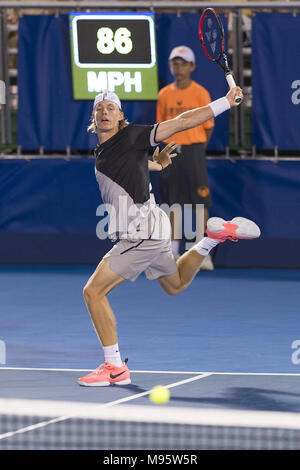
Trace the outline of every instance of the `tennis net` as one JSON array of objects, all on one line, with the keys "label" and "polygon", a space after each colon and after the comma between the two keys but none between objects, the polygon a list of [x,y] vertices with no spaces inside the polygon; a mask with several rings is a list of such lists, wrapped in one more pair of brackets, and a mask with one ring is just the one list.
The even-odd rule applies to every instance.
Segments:
[{"label": "tennis net", "polygon": [[151,449],[176,450],[182,449],[203,450],[291,450],[300,449],[300,414],[294,413],[230,410],[183,408],[171,406],[149,406],[119,405],[111,406],[107,404],[26,400],[0,399],[0,450],[91,450],[108,449],[112,450],[135,449],[147,450]]}]

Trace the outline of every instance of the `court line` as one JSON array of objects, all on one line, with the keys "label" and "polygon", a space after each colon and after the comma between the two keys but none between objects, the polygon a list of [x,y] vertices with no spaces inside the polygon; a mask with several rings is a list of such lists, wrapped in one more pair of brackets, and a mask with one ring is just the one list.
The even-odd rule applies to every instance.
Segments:
[{"label": "court line", "polygon": [[[213,374],[209,373],[203,373],[203,374],[176,382],[168,385],[164,385],[164,387],[169,389],[178,386],[208,377],[209,376]],[[126,402],[138,398],[148,395],[150,393],[151,389],[149,389],[149,390],[132,396],[110,402],[106,405],[110,406]]]},{"label": "court line", "polygon": [[[66,369],[58,368],[40,368],[18,367],[1,367],[0,365],[0,372],[3,368],[3,370],[10,370],[31,371],[40,371],[73,372],[91,372],[96,369],[74,369],[64,368]],[[195,371],[197,372],[187,371],[154,371],[140,370],[136,370],[130,369],[130,372],[135,373],[149,373],[178,374],[191,374],[195,375],[195,374],[199,375],[200,374],[206,373],[208,372],[203,372]]]},{"label": "court line", "polygon": [[[272,376],[300,376],[300,373],[279,373],[257,372],[228,372],[206,371],[173,371],[163,370],[159,371],[143,370],[136,370],[130,369],[130,373],[137,373],[160,374],[175,374],[198,375],[202,374],[219,375],[239,375]],[[90,372],[94,369],[74,369],[48,368],[43,368],[9,367],[0,367],[0,371],[3,370],[37,371],[72,372]]]},{"label": "court line", "polygon": [[[11,437],[15,435],[20,434],[44,427],[48,425],[72,419],[75,415],[65,415],[49,420],[50,421],[45,421],[32,425],[2,434],[0,434],[0,440]],[[150,394],[151,389],[147,390],[147,391],[117,400],[99,405],[95,405],[95,409],[107,408],[116,405],[130,401]],[[213,374],[209,373],[205,373],[200,375],[199,375],[173,383],[164,386],[169,389],[178,386],[204,378]]]}]

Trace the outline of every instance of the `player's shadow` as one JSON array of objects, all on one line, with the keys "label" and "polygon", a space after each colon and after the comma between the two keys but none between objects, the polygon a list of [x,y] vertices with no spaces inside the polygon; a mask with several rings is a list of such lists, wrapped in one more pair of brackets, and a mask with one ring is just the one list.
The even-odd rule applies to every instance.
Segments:
[{"label": "player's shadow", "polygon": [[[280,391],[272,389],[264,389],[252,387],[232,387],[227,389],[225,393],[221,396],[193,396],[196,392],[192,392],[191,396],[177,396],[173,394],[180,390],[175,388],[176,392],[171,390],[171,397],[169,403],[184,406],[192,406],[190,405],[205,407],[219,407],[224,408],[267,411],[296,412],[300,412],[300,394],[298,393]],[[137,385],[132,384],[125,387],[136,394],[148,391]]]},{"label": "player's shadow", "polygon": [[251,387],[233,387],[226,390],[225,396],[193,397],[183,397],[171,396],[171,402],[184,402],[207,406],[216,406],[226,408],[231,408],[251,410],[293,412],[300,412],[300,394],[285,392],[269,389],[262,389]]}]

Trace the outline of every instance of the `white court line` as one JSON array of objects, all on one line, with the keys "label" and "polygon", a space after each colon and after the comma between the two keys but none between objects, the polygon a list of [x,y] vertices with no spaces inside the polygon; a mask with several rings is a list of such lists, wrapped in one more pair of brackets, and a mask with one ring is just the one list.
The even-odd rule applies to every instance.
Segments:
[{"label": "white court line", "polygon": [[[217,375],[231,375],[268,376],[300,376],[300,373],[278,373],[256,372],[229,372],[207,371],[174,371],[162,370],[158,371],[144,370],[134,370],[130,369],[130,373],[137,373],[160,374],[175,374],[198,375],[202,374]],[[48,368],[43,368],[9,367],[0,367],[0,371],[3,370],[38,371],[43,371],[66,372],[90,372],[94,369],[74,369]]]},{"label": "white court line", "polygon": [[[9,370],[32,371],[43,371],[66,372],[91,372],[96,369],[71,369],[65,368],[67,369],[55,368],[42,368],[10,367],[1,367],[0,365],[0,372],[3,368],[3,370]],[[140,370],[136,370],[130,369],[130,372],[135,373],[140,373],[161,374],[193,374],[193,375],[197,374],[197,375],[205,373],[211,373],[209,372],[204,372],[194,371],[196,372],[188,371],[160,371]]]},{"label": "white court line", "polygon": [[[65,421],[69,419],[72,419],[73,415],[65,415],[49,420],[50,421],[45,421],[19,429],[15,431],[8,432],[0,435],[0,440],[11,437],[15,435],[31,431],[52,424],[59,422]],[[147,390],[147,391],[117,400],[103,404],[99,405],[95,405],[95,410],[97,409],[106,408],[123,403],[145,396],[150,393],[151,389]],[[197,380],[204,378],[211,375],[211,373],[206,373],[193,377],[167,385],[163,385],[168,389],[188,383]]]},{"label": "white court line", "polygon": [[[194,377],[173,383],[168,385],[164,385],[164,387],[169,389],[178,386],[204,378],[209,376],[213,374],[209,373],[203,373],[205,374],[198,375]],[[106,405],[110,406],[126,402],[144,396],[148,395],[150,393],[151,389],[150,390],[128,397],[111,402]]]},{"label": "white court line", "polygon": [[63,417],[53,419],[48,421],[41,422],[34,425],[33,425],[18,429],[18,430],[1,434],[0,435],[0,440],[15,436],[15,435],[20,434],[34,430],[52,424],[71,418],[67,416],[61,416]]}]

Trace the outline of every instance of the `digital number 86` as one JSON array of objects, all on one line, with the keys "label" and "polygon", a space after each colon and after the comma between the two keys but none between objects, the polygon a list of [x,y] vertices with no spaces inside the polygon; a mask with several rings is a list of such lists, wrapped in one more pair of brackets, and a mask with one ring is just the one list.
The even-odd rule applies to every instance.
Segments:
[{"label": "digital number 86", "polygon": [[115,33],[110,28],[106,27],[98,28],[97,35],[97,48],[100,53],[105,54],[111,54],[115,50],[121,54],[127,54],[131,52],[133,46],[131,38],[131,32],[125,27],[121,27],[116,30]]}]

